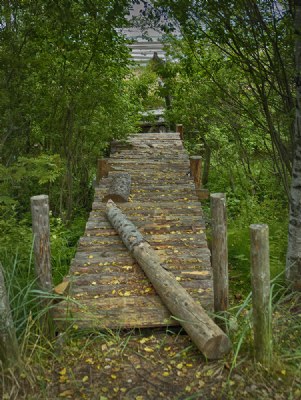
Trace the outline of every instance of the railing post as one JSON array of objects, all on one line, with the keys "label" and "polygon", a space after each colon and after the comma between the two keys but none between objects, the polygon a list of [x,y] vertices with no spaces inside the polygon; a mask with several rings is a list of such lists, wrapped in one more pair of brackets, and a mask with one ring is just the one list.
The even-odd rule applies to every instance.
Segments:
[{"label": "railing post", "polygon": [[20,359],[19,352],[18,344],[16,336],[15,329],[11,313],[8,296],[6,290],[4,278],[4,274],[2,265],[0,262],[0,359],[4,368],[8,368],[13,366],[18,363]]},{"label": "railing post", "polygon": [[270,276],[269,253],[269,232],[268,225],[262,224],[250,224],[251,246],[251,269],[252,291],[253,317],[254,340],[255,360],[266,366],[270,365],[272,357],[272,327],[270,301]]},{"label": "railing post", "polygon": [[210,195],[211,205],[212,227],[212,261],[213,275],[214,297],[214,308],[215,312],[225,312],[228,308],[228,258],[227,235],[226,197],[225,193],[215,193]]},{"label": "railing post", "polygon": [[109,169],[108,159],[106,158],[100,158],[102,159],[98,159],[97,164],[96,183],[96,185],[98,185],[100,181],[100,179],[104,177],[108,177]]},{"label": "railing post", "polygon": [[191,176],[193,177],[195,185],[196,190],[198,190],[201,188],[202,182],[202,176],[201,178],[202,170],[202,157],[200,156],[191,156],[189,157],[190,163],[190,168]]},{"label": "railing post", "polygon": [[50,235],[49,212],[49,200],[47,195],[39,195],[31,197],[32,228],[34,239],[34,252],[35,268],[39,289],[43,291],[50,292],[52,291],[51,256],[50,249]]},{"label": "railing post", "polygon": [[176,132],[180,134],[180,138],[183,142],[184,138],[184,134],[183,125],[181,124],[176,124]]},{"label": "railing post", "polygon": [[40,195],[31,197],[32,228],[33,234],[33,249],[34,253],[35,269],[37,280],[38,289],[47,294],[40,296],[40,305],[43,313],[40,320],[45,334],[48,335],[53,335],[53,325],[51,315],[51,296],[47,297],[48,292],[50,296],[52,292],[51,254],[50,249],[50,235],[49,212],[49,200],[47,195]]}]

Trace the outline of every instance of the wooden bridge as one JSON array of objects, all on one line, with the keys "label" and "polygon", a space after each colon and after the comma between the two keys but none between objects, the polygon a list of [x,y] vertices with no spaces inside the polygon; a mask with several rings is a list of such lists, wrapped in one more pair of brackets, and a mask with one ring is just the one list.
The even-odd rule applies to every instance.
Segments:
[{"label": "wooden bridge", "polygon": [[213,310],[213,290],[210,257],[205,234],[205,225],[200,202],[196,194],[193,179],[189,176],[190,166],[189,158],[178,133],[153,133],[149,134],[136,134],[129,137],[126,142],[115,145],[109,161],[109,174],[107,178],[102,178],[95,190],[95,198],[84,236],[80,239],[77,252],[72,262],[69,275],[65,279],[70,282],[69,294],[70,300],[63,300],[56,308],[56,322],[61,324],[71,320],[81,328],[134,328],[178,325],[177,321],[173,319],[141,269],[122,242],[120,238],[105,216],[105,204],[102,200],[107,193],[111,177],[116,173],[127,172],[132,176],[131,193],[129,202],[117,204],[121,209],[138,228],[150,244],[162,258],[165,268],[170,271],[195,300],[208,310]]}]

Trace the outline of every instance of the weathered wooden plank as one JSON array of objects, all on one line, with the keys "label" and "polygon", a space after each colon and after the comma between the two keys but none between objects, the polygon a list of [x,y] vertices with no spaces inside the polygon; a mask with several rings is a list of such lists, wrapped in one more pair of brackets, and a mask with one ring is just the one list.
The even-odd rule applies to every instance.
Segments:
[{"label": "weathered wooden plank", "polygon": [[[78,305],[69,305],[78,326],[90,328],[95,327],[129,327],[162,326],[166,325],[170,316],[158,298],[154,294],[141,269],[121,242],[105,217],[105,207],[102,201],[108,190],[112,177],[125,172],[131,175],[131,195],[128,202],[121,205],[122,209],[129,214],[131,221],[136,224],[164,261],[166,267],[197,301],[201,299],[203,305],[212,311],[213,304],[210,253],[207,247],[204,233],[205,225],[192,178],[187,175],[189,171],[189,158],[183,147],[178,134],[139,134],[128,138],[126,143],[114,143],[114,152],[109,159],[110,171],[108,178],[103,177],[99,187],[95,188],[94,208],[91,212],[86,225],[85,236],[80,239],[77,253],[72,261],[68,279],[72,282],[69,295],[75,297]],[[63,302],[59,316],[68,305]],[[84,312],[79,310],[80,304],[87,308]],[[178,324],[174,319],[171,323]]]},{"label": "weathered wooden plank", "polygon": [[168,310],[163,306],[162,302],[158,296],[135,296],[131,297],[107,298],[83,299],[74,301],[70,300],[59,303],[55,310],[55,318],[56,322],[59,327],[66,328],[70,323],[75,323],[82,328],[107,329],[105,328],[116,329],[122,328],[125,329],[149,327],[156,327],[178,325],[178,321],[172,318]]},{"label": "weathered wooden plank", "polygon": [[110,298],[104,299],[100,298],[94,299],[82,299],[75,302],[71,300],[59,303],[55,310],[55,319],[58,326],[65,329],[71,323],[75,323],[82,328],[89,328],[106,329],[104,328],[117,329],[122,328],[127,329],[139,327],[157,327],[169,325],[178,325],[178,322],[171,318],[170,314],[167,309],[163,306],[159,296],[135,296],[131,297],[121,297],[112,299]]}]

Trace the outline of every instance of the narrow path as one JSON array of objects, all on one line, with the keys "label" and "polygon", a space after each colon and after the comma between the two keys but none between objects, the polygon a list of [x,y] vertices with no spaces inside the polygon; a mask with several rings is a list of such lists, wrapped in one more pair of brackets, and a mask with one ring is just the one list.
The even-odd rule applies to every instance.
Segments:
[{"label": "narrow path", "polygon": [[122,210],[137,227],[162,258],[167,269],[171,271],[186,290],[207,309],[212,309],[213,299],[210,260],[210,253],[207,246],[204,221],[202,215],[201,205],[196,196],[192,179],[188,176],[189,168],[189,158],[177,133],[151,134],[136,134],[129,137],[126,144],[121,143],[115,147],[109,161],[110,167],[109,177],[102,179],[95,192],[95,198],[84,236],[80,239],[77,252],[70,269],[70,274],[66,279],[71,280],[70,297],[76,301],[60,303],[57,312],[57,318],[64,320],[65,317],[72,318],[80,328],[134,328],[176,325],[176,321],[170,318],[170,314],[161,301],[139,266],[131,256],[119,237],[105,217],[105,203],[101,200],[106,193],[112,175],[121,171],[129,173],[132,178],[131,201],[119,205]]}]

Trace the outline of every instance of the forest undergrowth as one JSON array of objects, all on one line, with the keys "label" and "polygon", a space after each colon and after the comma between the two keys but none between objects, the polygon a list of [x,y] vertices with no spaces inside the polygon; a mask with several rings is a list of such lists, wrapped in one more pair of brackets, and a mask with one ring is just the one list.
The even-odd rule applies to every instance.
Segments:
[{"label": "forest undergrowth", "polygon": [[[21,364],[13,369],[1,371],[0,394],[2,399],[58,399],[62,398],[103,400],[108,399],[204,399],[301,399],[301,373],[300,369],[301,349],[300,329],[301,295],[287,291],[282,273],[285,253],[285,230],[279,209],[266,208],[269,212],[261,210],[256,199],[248,199],[248,211],[241,202],[234,201],[230,193],[229,198],[230,205],[228,214],[230,305],[227,315],[227,330],[233,344],[232,352],[220,361],[208,361],[201,354],[181,328],[152,329],[124,331],[82,331],[75,325],[51,338],[45,336],[40,323],[42,315],[36,303],[37,294],[33,273],[30,229],[26,224],[18,226],[24,238],[14,258],[8,258],[8,252],[1,254],[6,273],[6,280],[21,351]],[[272,274],[271,293],[273,320],[273,362],[270,370],[254,362],[252,331],[252,310],[251,306],[248,225],[251,221],[264,215],[266,223],[270,219],[271,270]],[[83,230],[85,220],[84,215],[68,227],[58,218],[51,218],[52,261],[54,282],[58,283],[66,273],[78,239]],[[210,208],[204,204],[205,214]],[[275,213],[280,217],[275,219]]]}]

